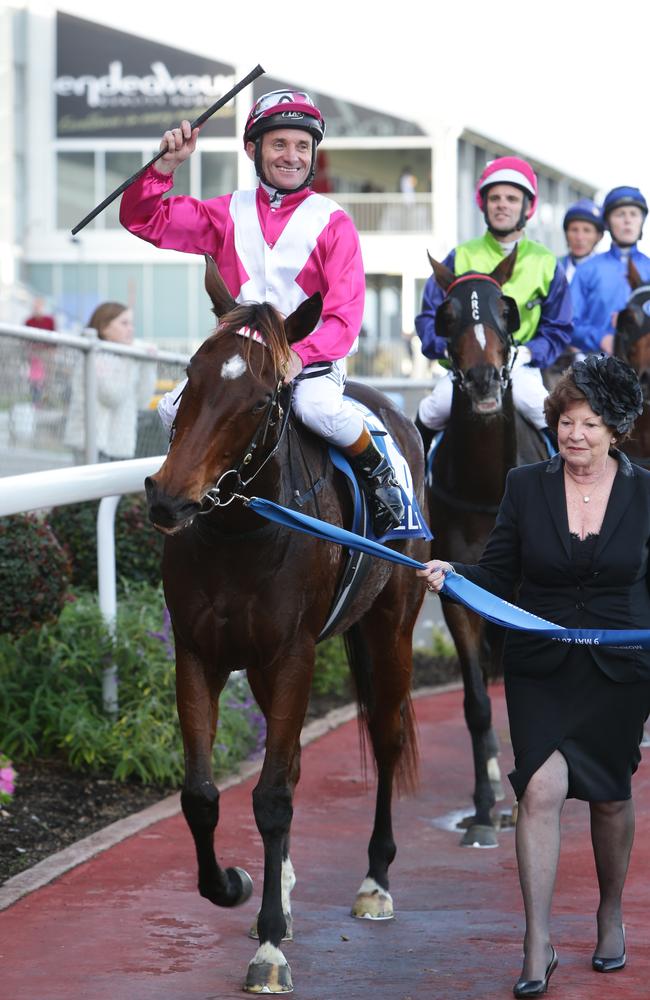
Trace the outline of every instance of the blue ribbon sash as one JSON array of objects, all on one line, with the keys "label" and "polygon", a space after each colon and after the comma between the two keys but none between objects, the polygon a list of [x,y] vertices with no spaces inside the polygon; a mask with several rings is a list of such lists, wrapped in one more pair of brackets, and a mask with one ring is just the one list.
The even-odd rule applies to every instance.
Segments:
[{"label": "blue ribbon sash", "polygon": [[[541,635],[562,642],[580,645],[608,646],[631,649],[650,649],[650,630],[576,629],[564,628],[520,608],[492,594],[456,573],[446,575],[442,593],[458,601],[491,622],[507,628]],[[396,563],[416,569],[425,569],[425,564],[385,545],[297,511],[288,509],[269,500],[253,497],[247,503],[248,507],[263,517],[292,529]]]}]

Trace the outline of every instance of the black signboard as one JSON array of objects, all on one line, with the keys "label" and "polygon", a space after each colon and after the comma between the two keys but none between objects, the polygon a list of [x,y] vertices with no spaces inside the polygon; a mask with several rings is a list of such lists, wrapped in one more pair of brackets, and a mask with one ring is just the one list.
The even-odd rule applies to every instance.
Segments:
[{"label": "black signboard", "polygon": [[[326,123],[326,137],[350,137],[355,138],[382,137],[422,136],[426,133],[416,124],[376,110],[327,95],[307,87],[308,93],[323,115]],[[279,89],[301,90],[305,88],[265,76],[254,83],[255,100],[263,94]]]},{"label": "black signboard", "polygon": [[[57,75],[55,80],[57,136],[61,138],[159,138],[163,131],[178,124],[184,118],[192,120],[236,84],[234,67],[63,13],[57,12]],[[231,102],[204,125],[202,135],[230,137],[235,135],[235,102]]]}]

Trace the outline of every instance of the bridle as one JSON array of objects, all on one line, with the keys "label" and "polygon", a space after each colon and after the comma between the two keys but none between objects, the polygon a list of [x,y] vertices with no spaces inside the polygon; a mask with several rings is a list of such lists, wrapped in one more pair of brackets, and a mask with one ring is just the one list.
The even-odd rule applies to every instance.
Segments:
[{"label": "bridle", "polygon": [[[511,381],[512,370],[517,356],[517,347],[511,333],[504,328],[502,320],[493,316],[494,322],[493,327],[507,351],[505,364],[495,369],[501,390],[504,393]],[[449,299],[451,292],[460,285],[469,282],[486,282],[496,287],[501,295],[501,286],[497,280],[490,275],[481,273],[468,273],[458,277],[448,286],[445,296],[445,300]],[[468,387],[471,382],[456,362],[450,350],[449,354],[451,379],[458,387],[462,391]],[[478,310],[474,316],[473,306],[470,305],[474,322],[479,324],[480,320]],[[453,335],[449,339],[450,348],[452,345]]]},{"label": "bridle", "polygon": [[[245,450],[244,456],[237,467],[226,470],[219,478],[213,487],[206,492],[201,499],[203,507],[198,513],[202,515],[211,513],[214,509],[228,506],[235,498],[246,503],[249,499],[240,492],[245,490],[251,482],[256,479],[268,462],[276,455],[286,431],[291,410],[291,402],[293,391],[293,383],[285,384],[281,378],[277,383],[271,398],[265,408],[259,425]],[[267,441],[268,433],[279,424],[279,430],[276,442],[257,468],[247,479],[242,478],[243,472],[253,460],[258,448],[263,448]],[[233,486],[225,500],[221,498],[222,483],[229,476],[235,476]]]}]

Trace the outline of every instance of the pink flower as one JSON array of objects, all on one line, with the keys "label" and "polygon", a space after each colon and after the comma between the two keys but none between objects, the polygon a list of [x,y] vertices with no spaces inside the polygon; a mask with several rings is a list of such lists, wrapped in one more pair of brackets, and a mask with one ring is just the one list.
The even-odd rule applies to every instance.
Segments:
[{"label": "pink flower", "polygon": [[14,794],[16,774],[9,760],[4,755],[0,755],[0,803],[8,803]]}]

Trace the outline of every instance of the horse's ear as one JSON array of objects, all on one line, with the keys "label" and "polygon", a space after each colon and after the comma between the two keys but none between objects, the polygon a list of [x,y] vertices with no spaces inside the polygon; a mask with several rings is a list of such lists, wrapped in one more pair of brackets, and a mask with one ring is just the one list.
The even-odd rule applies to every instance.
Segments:
[{"label": "horse's ear", "polygon": [[213,305],[213,311],[218,318],[229,312],[236,307],[237,303],[230,293],[223,279],[220,274],[213,258],[209,254],[204,254],[204,258],[206,263],[205,282],[205,287]]},{"label": "horse's ear", "polygon": [[628,258],[628,280],[632,290],[636,290],[638,288],[644,283],[634,262],[631,255]]},{"label": "horse's ear", "polygon": [[287,341],[291,344],[301,340],[314,330],[321,316],[323,301],[321,294],[317,292],[300,304],[295,311],[286,318],[284,324]]},{"label": "horse's ear", "polygon": [[644,319],[644,315],[641,309],[638,305],[629,305],[618,312],[616,324],[616,334],[624,336],[630,332],[634,332],[643,326]]},{"label": "horse's ear", "polygon": [[445,265],[436,260],[427,252],[429,262],[434,274],[435,280],[442,290],[446,292],[449,287],[457,276]]},{"label": "horse's ear", "polygon": [[512,276],[516,262],[517,256],[517,244],[514,249],[497,265],[490,275],[493,279],[497,281],[500,286],[503,286]]}]

